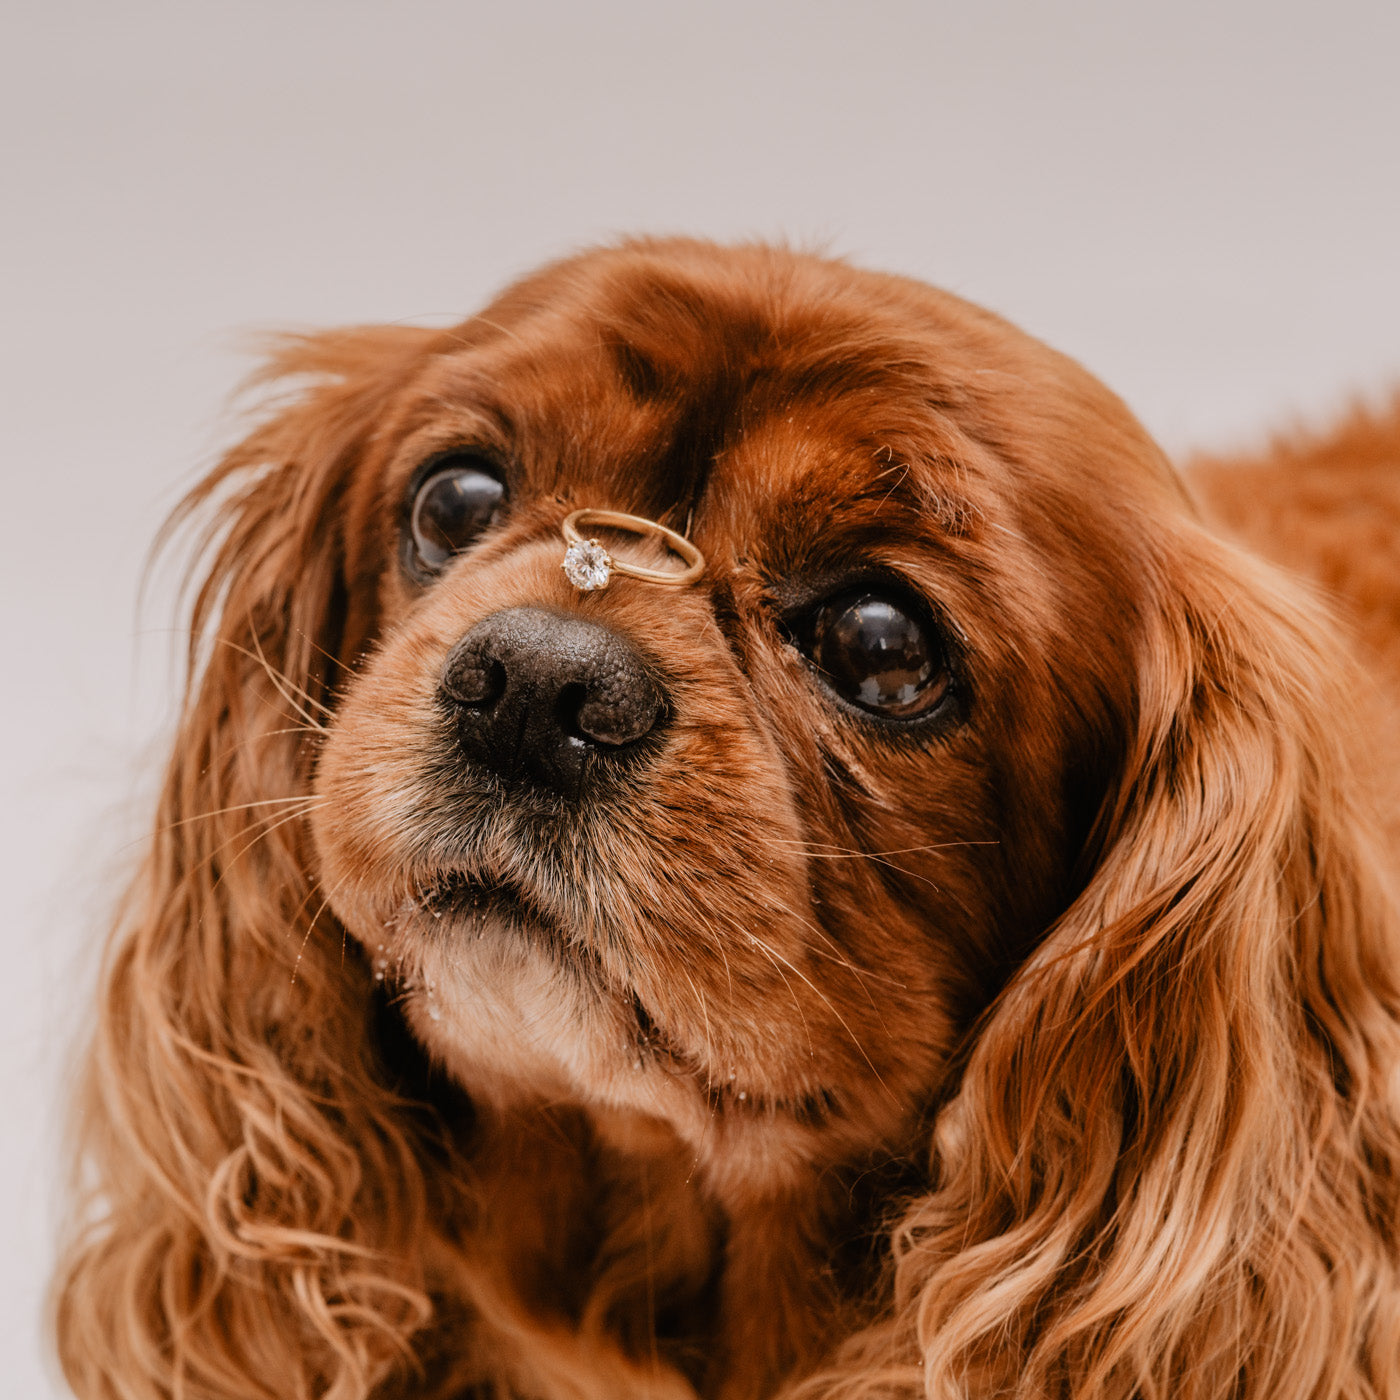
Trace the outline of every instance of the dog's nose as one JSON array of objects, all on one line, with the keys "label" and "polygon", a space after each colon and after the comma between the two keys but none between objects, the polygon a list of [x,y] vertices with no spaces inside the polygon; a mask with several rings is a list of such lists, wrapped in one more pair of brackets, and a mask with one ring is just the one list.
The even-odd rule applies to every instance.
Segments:
[{"label": "dog's nose", "polygon": [[573,797],[581,790],[586,774],[612,764],[656,729],[667,707],[663,688],[634,646],[610,628],[566,614],[522,606],[497,612],[482,620],[456,644],[445,663],[439,690],[455,716],[458,741],[468,759],[508,780],[528,779]]}]

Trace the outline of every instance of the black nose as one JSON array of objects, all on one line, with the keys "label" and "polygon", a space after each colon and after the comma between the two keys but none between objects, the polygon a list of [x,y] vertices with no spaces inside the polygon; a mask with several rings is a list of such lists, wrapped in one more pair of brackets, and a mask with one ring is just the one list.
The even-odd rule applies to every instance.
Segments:
[{"label": "black nose", "polygon": [[487,616],[455,645],[445,664],[439,690],[454,715],[459,746],[471,761],[509,780],[526,779],[571,796],[578,795],[590,774],[611,769],[657,727],[666,709],[664,691],[635,647],[609,628],[568,615],[523,606]]}]

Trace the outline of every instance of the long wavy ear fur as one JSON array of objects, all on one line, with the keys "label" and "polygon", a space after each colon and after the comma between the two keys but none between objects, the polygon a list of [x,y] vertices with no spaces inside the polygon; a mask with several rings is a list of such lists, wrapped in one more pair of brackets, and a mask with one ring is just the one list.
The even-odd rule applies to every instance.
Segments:
[{"label": "long wavy ear fur", "polygon": [[1400,1062],[1400,919],[1351,754],[1349,665],[1327,641],[1328,620],[1278,576],[1184,524],[1173,553],[1164,555],[1138,658],[1137,733],[1101,831],[1101,852],[1088,886],[992,1009],[981,1030],[957,1098],[937,1121],[933,1191],[911,1208],[895,1233],[896,1320],[854,1343],[837,1375],[812,1389],[830,1395],[1006,1396],[1162,1400],[1367,1400],[1400,1394],[1400,1142],[1393,1066]]},{"label": "long wavy ear fur", "polygon": [[323,912],[326,894],[310,885],[305,819],[316,736],[331,700],[337,653],[372,627],[372,617],[348,614],[341,519],[356,469],[393,394],[424,354],[430,332],[370,327],[284,341],[268,377],[297,376],[302,390],[229,454],[182,508],[217,510],[211,561],[194,605],[191,688],[159,806],[155,840],[112,943],[77,1129],[95,1204],[91,1221],[71,1245],[55,1288],[59,1351],[70,1383],[79,1396],[361,1397],[386,1373],[430,1311],[419,1262],[430,1225],[425,1181],[409,1115],[370,1061],[371,982]]}]

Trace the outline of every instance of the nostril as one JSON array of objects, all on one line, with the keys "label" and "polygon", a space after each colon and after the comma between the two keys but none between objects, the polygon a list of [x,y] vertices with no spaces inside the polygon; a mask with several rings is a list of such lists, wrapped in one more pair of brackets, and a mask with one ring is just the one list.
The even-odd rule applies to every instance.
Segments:
[{"label": "nostril", "polygon": [[463,704],[478,706],[492,706],[503,694],[506,684],[506,673],[501,663],[493,657],[485,656],[477,652],[467,651],[453,658],[443,677],[443,689],[455,700]]},{"label": "nostril", "polygon": [[567,683],[560,689],[555,705],[555,719],[561,732],[570,738],[594,741],[594,736],[586,732],[578,722],[587,698],[587,689],[584,683]]},{"label": "nostril", "polygon": [[620,747],[636,742],[652,730],[660,719],[662,704],[654,686],[645,676],[633,674],[631,686],[577,687],[579,694],[566,713],[572,718],[572,730],[589,741],[611,747]]}]

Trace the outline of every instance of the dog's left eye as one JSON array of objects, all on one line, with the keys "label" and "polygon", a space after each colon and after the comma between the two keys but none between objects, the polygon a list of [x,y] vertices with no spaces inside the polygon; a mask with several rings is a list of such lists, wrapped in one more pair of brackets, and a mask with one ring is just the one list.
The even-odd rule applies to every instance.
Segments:
[{"label": "dog's left eye", "polygon": [[417,566],[430,574],[441,570],[455,554],[466,548],[494,519],[504,499],[504,485],[488,463],[467,453],[444,459],[417,489],[411,509],[410,529]]},{"label": "dog's left eye", "polygon": [[919,616],[920,610],[900,599],[872,591],[847,592],[826,601],[811,615],[798,643],[829,684],[844,699],[862,709],[891,718],[910,719],[930,713],[947,694],[950,678],[944,650],[934,624]]}]

